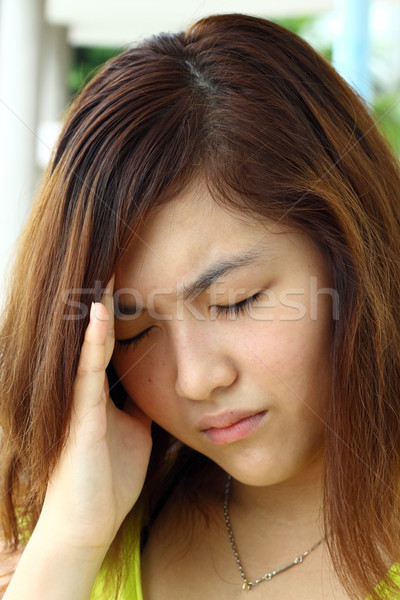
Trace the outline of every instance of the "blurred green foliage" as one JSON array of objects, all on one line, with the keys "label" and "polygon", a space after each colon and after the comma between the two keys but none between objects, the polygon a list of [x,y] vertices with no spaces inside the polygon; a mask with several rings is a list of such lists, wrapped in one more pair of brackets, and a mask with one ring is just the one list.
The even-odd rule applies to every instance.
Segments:
[{"label": "blurred green foliage", "polygon": [[309,28],[315,21],[316,17],[313,15],[304,15],[306,16],[280,18],[276,19],[271,19],[275,22],[279,24],[297,34],[301,36],[305,29]]},{"label": "blurred green foliage", "polygon": [[[376,119],[376,124],[393,149],[396,155],[400,158],[400,89],[396,92],[385,93],[376,91],[372,104],[372,109]],[[298,35],[307,39],[318,17],[311,14],[311,16],[277,19],[275,21]],[[327,44],[323,48],[319,47],[317,51],[332,63],[332,44]]]},{"label": "blurred green foliage", "polygon": [[67,82],[70,93],[74,95],[96,74],[99,69],[106,61],[120,53],[122,49],[118,49],[107,47],[73,47],[72,67],[69,73]]},{"label": "blurred green foliage", "polygon": [[[97,72],[103,63],[114,56],[118,55],[122,50],[121,48],[97,47],[76,47],[73,51],[73,65],[69,74],[68,83],[71,95],[75,95]],[[377,125],[393,148],[396,154],[400,157],[400,91],[389,93],[376,93],[372,107],[376,117]],[[287,28],[305,39],[309,39],[310,32],[315,25],[318,16],[306,15],[306,16],[275,19],[275,22]],[[332,45],[328,42],[323,48],[319,47],[317,51],[328,60],[332,61]]]},{"label": "blurred green foliage", "polygon": [[400,158],[400,89],[399,91],[382,95],[375,97],[373,105],[374,112],[377,120],[376,122],[378,127],[384,135],[392,147],[399,158]]}]

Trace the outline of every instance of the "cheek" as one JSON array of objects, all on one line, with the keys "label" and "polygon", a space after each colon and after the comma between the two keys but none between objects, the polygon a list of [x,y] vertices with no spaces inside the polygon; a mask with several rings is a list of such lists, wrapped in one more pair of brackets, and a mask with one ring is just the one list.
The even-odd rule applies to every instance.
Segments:
[{"label": "cheek", "polygon": [[330,388],[331,374],[331,336],[329,328],[328,319],[312,320],[306,316],[301,319],[294,321],[281,320],[277,319],[268,323],[257,323],[253,325],[245,341],[242,345],[242,356],[253,374],[255,379],[280,398],[285,398],[297,405],[297,410],[303,411],[301,400],[308,404],[312,403],[318,413],[324,409]]},{"label": "cheek", "polygon": [[167,371],[168,367],[165,360],[161,357],[149,355],[148,356],[142,355],[142,359],[139,352],[115,352],[112,360],[113,366],[127,394],[139,408],[153,420],[158,422],[162,416],[168,412],[170,395],[168,392],[171,388],[167,384]]},{"label": "cheek", "polygon": [[303,320],[293,321],[282,320],[278,318],[270,322],[257,322],[250,324],[242,337],[242,349],[252,363],[261,367],[273,368],[280,372],[291,373],[295,371],[301,372],[308,364],[313,362],[315,356],[320,355],[321,345],[318,341],[318,332],[312,322]]}]

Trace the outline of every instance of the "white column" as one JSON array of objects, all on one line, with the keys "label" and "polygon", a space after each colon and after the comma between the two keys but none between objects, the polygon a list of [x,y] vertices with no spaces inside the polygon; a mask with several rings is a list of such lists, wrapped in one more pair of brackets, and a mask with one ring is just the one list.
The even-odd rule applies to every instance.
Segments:
[{"label": "white column", "polygon": [[338,17],[340,30],[334,42],[333,53],[333,62],[336,69],[357,91],[368,103],[372,98],[369,64],[370,40],[370,22],[371,0],[336,0],[336,13]]},{"label": "white column", "polygon": [[39,61],[43,12],[43,0],[0,0],[0,284],[0,304],[2,300],[5,263],[12,254],[12,247],[28,211],[36,181],[35,158],[38,94]]},{"label": "white column", "polygon": [[68,103],[68,95],[67,80],[71,57],[71,49],[67,42],[67,29],[60,26],[54,26],[44,23],[43,28],[39,85],[40,95],[38,118],[38,135],[36,147],[36,162],[39,170],[44,169],[49,160],[51,152],[60,130],[62,119]]}]

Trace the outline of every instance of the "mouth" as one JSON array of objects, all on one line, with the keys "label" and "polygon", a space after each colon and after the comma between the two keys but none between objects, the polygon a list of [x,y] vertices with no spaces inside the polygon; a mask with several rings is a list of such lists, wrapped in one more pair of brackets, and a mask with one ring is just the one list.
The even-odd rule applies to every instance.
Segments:
[{"label": "mouth", "polygon": [[225,413],[204,419],[201,424],[201,432],[213,443],[217,445],[221,445],[233,442],[244,438],[255,432],[261,424],[268,411],[264,410],[259,412],[249,414],[231,413]]}]

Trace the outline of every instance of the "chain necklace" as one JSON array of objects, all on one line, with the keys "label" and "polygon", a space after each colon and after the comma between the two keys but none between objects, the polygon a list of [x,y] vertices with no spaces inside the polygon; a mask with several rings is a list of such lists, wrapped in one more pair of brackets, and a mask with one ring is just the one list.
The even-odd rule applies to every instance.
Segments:
[{"label": "chain necklace", "polygon": [[270,581],[275,576],[285,571],[294,566],[302,563],[304,558],[308,555],[322,543],[325,538],[323,537],[315,544],[302,554],[298,556],[291,562],[273,571],[265,573],[262,577],[253,581],[248,580],[245,573],[238,554],[234,540],[230,519],[228,507],[231,482],[232,476],[228,475],[225,489],[224,504],[224,510],[225,522],[229,538],[237,566],[243,581],[242,590],[251,591],[254,586],[264,581]]}]

